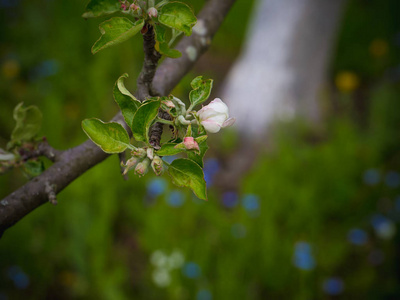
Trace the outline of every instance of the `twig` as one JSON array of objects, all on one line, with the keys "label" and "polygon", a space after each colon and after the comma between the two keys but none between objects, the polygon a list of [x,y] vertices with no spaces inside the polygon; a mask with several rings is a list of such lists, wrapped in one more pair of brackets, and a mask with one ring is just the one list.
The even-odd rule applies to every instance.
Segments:
[{"label": "twig", "polygon": [[57,150],[51,147],[48,142],[46,138],[43,138],[43,141],[38,144],[36,149],[35,149],[31,151],[23,151],[21,154],[21,158],[24,162],[30,159],[35,158],[42,156],[46,157],[47,158],[53,162],[55,162],[60,159],[61,154],[62,155],[63,151]]},{"label": "twig", "polygon": [[48,196],[48,199],[51,204],[56,205],[57,205],[57,201],[56,194],[55,189],[56,191],[56,186],[54,184],[52,185],[47,181],[45,184],[45,191]]},{"label": "twig", "polygon": [[[57,161],[40,175],[36,177],[0,201],[0,237],[5,230],[13,225],[20,220],[26,215],[41,205],[47,202],[49,196],[46,192],[45,183],[47,182],[55,187],[54,192],[59,193],[73,181],[86,171],[97,164],[106,159],[109,155],[105,153],[96,145],[89,140],[76,147],[63,152]],[[201,36],[195,33],[190,37],[183,38],[177,47],[184,54],[181,58],[173,60],[167,59],[163,62],[157,70],[153,82],[153,88],[161,95],[168,94],[173,88],[183,77],[194,64],[196,60],[189,59],[187,53],[183,50],[191,46],[198,50],[198,53],[202,53],[209,47],[209,42],[202,44],[202,38],[211,38],[218,29],[222,22],[230,7],[234,4],[235,0],[209,0],[202,11],[198,16],[198,20],[204,20],[207,31],[206,35]],[[123,122],[122,114],[118,113],[113,119],[115,121]]]}]

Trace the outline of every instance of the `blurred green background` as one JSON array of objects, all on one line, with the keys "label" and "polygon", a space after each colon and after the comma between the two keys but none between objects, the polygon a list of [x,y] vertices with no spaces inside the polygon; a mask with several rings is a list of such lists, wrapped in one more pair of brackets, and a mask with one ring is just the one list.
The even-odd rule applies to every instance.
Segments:
[{"label": "blurred green background", "polygon": [[[330,68],[329,83],[323,98],[324,122],[318,126],[311,126],[299,120],[280,125],[273,135],[273,148],[263,154],[235,191],[222,192],[214,187],[221,164],[218,158],[232,152],[237,145],[234,132],[216,137],[213,149],[207,154],[205,168],[210,197],[208,203],[197,200],[190,192],[171,185],[167,176],[121,179],[118,158],[113,156],[87,172],[59,194],[57,207],[47,204],[34,211],[5,233],[0,242],[0,299],[238,299],[400,299],[400,238],[397,233],[400,216],[400,32],[399,4],[397,0],[350,0],[346,8]],[[69,0],[0,0],[0,147],[4,148],[14,126],[12,112],[17,103],[36,104],[44,114],[43,134],[55,148],[64,149],[77,145],[87,139],[80,127],[81,120],[88,117],[111,118],[118,110],[112,98],[112,88],[116,79],[125,72],[131,74],[126,86],[133,91],[143,57],[140,37],[92,56],[90,48],[99,35],[98,29],[99,19],[84,20],[80,17],[87,1]],[[187,95],[190,80],[198,74],[216,79],[216,92],[226,73],[240,52],[253,1],[238,0],[202,61],[173,92],[180,97]],[[27,180],[18,168],[0,177],[0,198],[9,194]],[[197,12],[206,1],[187,1]]]}]

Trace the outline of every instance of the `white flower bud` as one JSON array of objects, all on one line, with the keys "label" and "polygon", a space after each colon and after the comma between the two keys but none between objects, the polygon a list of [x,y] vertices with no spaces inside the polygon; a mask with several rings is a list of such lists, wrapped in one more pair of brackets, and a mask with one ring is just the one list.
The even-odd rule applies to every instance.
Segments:
[{"label": "white flower bud", "polygon": [[205,130],[211,133],[215,133],[219,132],[221,128],[225,128],[234,124],[235,120],[234,118],[229,118],[229,110],[226,104],[220,99],[216,98],[207,105],[197,112],[197,116],[199,117],[201,125],[204,126]]},{"label": "white flower bud", "polygon": [[135,174],[139,176],[139,177],[143,176],[148,172],[148,168],[150,164],[150,159],[146,158],[142,161],[143,162],[138,163],[135,169]]},{"label": "white flower bud", "polygon": [[139,159],[138,158],[133,156],[134,157],[132,157],[128,160],[124,166],[125,166],[125,171],[124,169],[123,175],[126,175],[130,169],[134,168],[139,161]]},{"label": "white flower bud", "polygon": [[158,176],[162,175],[162,174],[164,170],[163,163],[162,159],[158,156],[155,156],[153,160],[152,161],[151,166],[155,174]]},{"label": "white flower bud", "polygon": [[132,151],[131,150],[131,155],[134,156],[141,158],[142,158],[146,157],[147,153],[147,151],[143,148],[138,148],[136,149]]}]

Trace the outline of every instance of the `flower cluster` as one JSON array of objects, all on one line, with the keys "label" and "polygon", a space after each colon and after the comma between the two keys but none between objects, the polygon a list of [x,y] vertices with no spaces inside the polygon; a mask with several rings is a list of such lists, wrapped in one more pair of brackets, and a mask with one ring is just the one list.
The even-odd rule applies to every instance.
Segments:
[{"label": "flower cluster", "polygon": [[150,165],[156,175],[159,176],[163,174],[164,170],[163,162],[161,158],[154,154],[154,148],[138,148],[130,152],[132,156],[125,164],[121,164],[125,169],[122,175],[126,175],[131,169],[135,168],[135,174],[140,177],[145,175],[148,171]]}]

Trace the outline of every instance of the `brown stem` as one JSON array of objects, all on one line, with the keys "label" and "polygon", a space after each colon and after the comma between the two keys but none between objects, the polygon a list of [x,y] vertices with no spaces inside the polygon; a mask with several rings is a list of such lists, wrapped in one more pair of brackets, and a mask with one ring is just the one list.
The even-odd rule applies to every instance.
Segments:
[{"label": "brown stem", "polygon": [[[49,198],[48,193],[46,193],[46,183],[53,187],[55,195],[60,192],[83,173],[89,169],[107,158],[109,155],[105,153],[96,145],[92,141],[88,140],[80,145],[63,152],[55,163],[44,172],[27,183],[23,186],[0,201],[0,237],[5,230],[19,221],[26,215],[41,205],[47,202]],[[153,88],[161,95],[167,95],[173,88],[183,77],[194,64],[196,60],[190,59],[185,51],[190,46],[194,47],[199,54],[204,52],[208,48],[211,37],[215,34],[222,22],[230,7],[234,4],[235,0],[209,0],[198,16],[198,21],[203,20],[206,28],[206,35],[200,35],[195,33],[190,37],[183,38],[177,47],[183,54],[181,58],[173,60],[168,58],[162,63],[155,73],[153,84]],[[118,113],[113,120],[123,123],[122,113]]]}]

